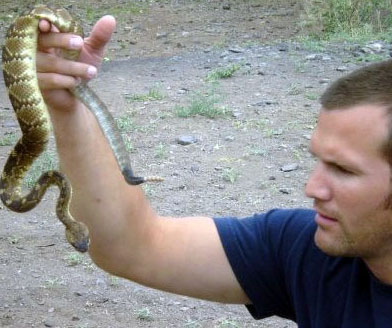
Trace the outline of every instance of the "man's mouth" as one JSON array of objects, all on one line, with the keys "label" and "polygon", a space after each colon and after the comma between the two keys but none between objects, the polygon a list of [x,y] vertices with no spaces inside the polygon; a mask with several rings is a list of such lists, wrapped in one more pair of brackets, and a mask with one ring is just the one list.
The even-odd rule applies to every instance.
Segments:
[{"label": "man's mouth", "polygon": [[316,209],[317,213],[315,217],[315,221],[318,225],[322,226],[326,226],[330,225],[335,224],[339,221],[335,218],[319,212]]}]

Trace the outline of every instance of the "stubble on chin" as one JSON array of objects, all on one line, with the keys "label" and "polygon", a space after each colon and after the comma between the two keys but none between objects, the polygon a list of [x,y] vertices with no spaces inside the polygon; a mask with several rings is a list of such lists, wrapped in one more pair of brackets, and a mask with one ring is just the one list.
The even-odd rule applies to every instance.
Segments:
[{"label": "stubble on chin", "polygon": [[334,238],[330,232],[326,231],[319,227],[318,226],[314,236],[314,241],[317,247],[327,255],[335,257],[339,256],[346,257],[353,257],[357,256],[357,255],[354,249],[354,243],[347,238],[341,235]]}]

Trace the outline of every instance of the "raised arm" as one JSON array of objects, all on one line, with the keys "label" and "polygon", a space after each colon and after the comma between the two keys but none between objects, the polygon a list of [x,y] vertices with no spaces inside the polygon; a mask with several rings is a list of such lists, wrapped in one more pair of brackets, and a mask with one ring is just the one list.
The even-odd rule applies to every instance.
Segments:
[{"label": "raised arm", "polygon": [[[115,27],[115,20],[107,15],[97,22],[89,38],[81,40],[70,35],[52,32],[41,33],[37,58],[37,68],[41,90],[49,107],[55,133],[61,168],[71,182],[73,189],[71,209],[74,217],[86,223],[90,231],[91,238],[90,255],[97,265],[109,272],[151,287],[176,293],[211,300],[230,303],[247,303],[248,299],[235,278],[224,252],[213,219],[206,217],[179,218],[161,217],[151,207],[140,187],[128,185],[124,180],[110,149],[93,115],[65,89],[75,86],[79,78],[89,78],[89,67],[98,67],[101,61],[105,47]],[[57,56],[54,49],[71,46],[82,48],[80,62],[67,61]],[[41,31],[49,31],[50,25],[46,22],[40,22]],[[94,68],[90,69],[90,73],[94,73]]]}]

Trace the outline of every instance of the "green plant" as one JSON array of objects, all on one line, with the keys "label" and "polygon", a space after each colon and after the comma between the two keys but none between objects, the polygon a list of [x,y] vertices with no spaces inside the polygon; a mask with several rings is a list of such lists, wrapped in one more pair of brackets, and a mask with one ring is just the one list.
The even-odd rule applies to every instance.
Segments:
[{"label": "green plant", "polygon": [[168,150],[166,146],[164,144],[160,143],[155,147],[155,153],[154,157],[158,159],[164,159],[168,157]]},{"label": "green plant", "polygon": [[10,244],[15,245],[19,243],[20,239],[20,237],[13,235],[11,237],[10,235],[7,239]]},{"label": "green plant", "polygon": [[188,320],[184,325],[184,327],[189,328],[200,328],[203,326],[200,323],[195,320],[190,320],[189,318]]},{"label": "green plant", "polygon": [[238,171],[233,168],[225,168],[224,170],[223,168],[222,176],[223,180],[230,183],[233,183],[237,181],[239,176],[240,175]]},{"label": "green plant", "polygon": [[7,133],[3,135],[4,136],[0,138],[0,146],[10,146],[15,145],[18,139],[18,134],[14,133],[16,132],[10,132],[12,133]]},{"label": "green plant", "polygon": [[219,101],[219,97],[214,93],[214,90],[210,90],[205,93],[200,92],[196,92],[191,98],[189,106],[176,106],[175,109],[176,115],[179,117],[185,117],[204,116],[209,118],[213,118],[226,116],[231,112],[222,106],[218,106]]},{"label": "green plant", "polygon": [[148,321],[152,321],[153,319],[151,312],[149,309],[150,308],[142,308],[137,311],[136,315],[139,320]]},{"label": "green plant", "polygon": [[312,100],[313,101],[318,99],[318,95],[316,93],[308,92],[310,93],[306,93],[305,96],[308,100]]},{"label": "green plant", "polygon": [[390,0],[328,0],[324,1],[312,0],[305,0],[304,5],[306,14],[305,25],[307,27],[313,28],[317,26],[321,26],[321,30],[317,28],[318,38],[329,38],[334,35],[347,35],[353,37],[373,37],[376,35],[386,34],[391,31],[392,21],[392,4]]},{"label": "green plant", "polygon": [[241,326],[236,322],[232,320],[226,319],[224,320],[223,320],[218,324],[217,328],[238,328]]},{"label": "green plant", "polygon": [[132,131],[136,129],[136,126],[131,117],[130,114],[126,114],[116,118],[116,120],[117,126],[120,131],[120,132],[125,133],[123,132],[128,132]]},{"label": "green plant", "polygon": [[63,285],[65,284],[63,280],[58,277],[54,277],[56,278],[51,278],[46,280],[44,283],[44,288],[53,289],[53,288],[57,288],[61,285]]},{"label": "green plant", "polygon": [[235,72],[239,70],[241,66],[238,64],[231,64],[231,65],[213,70],[211,73],[209,73],[206,79],[208,81],[215,81],[220,79],[224,79],[232,77]]},{"label": "green plant", "polygon": [[73,252],[71,252],[66,255],[65,260],[67,262],[68,266],[75,266],[83,263],[83,261],[84,257],[79,253]]},{"label": "green plant", "polygon": [[147,94],[139,94],[129,95],[125,95],[125,98],[130,101],[148,101],[161,100],[165,97],[164,96],[157,88],[151,88],[148,92]]},{"label": "green plant", "polygon": [[120,278],[116,276],[112,275],[109,274],[108,277],[108,282],[111,287],[118,287],[120,283]]},{"label": "green plant", "polygon": [[58,163],[57,156],[55,152],[47,150],[35,161],[30,169],[27,174],[23,182],[23,185],[28,188],[33,187],[36,182],[43,172],[57,169]]}]

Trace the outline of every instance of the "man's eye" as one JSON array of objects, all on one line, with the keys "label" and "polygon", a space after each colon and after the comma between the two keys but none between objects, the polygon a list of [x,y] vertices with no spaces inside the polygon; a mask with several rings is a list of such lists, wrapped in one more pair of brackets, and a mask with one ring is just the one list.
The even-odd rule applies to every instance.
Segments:
[{"label": "man's eye", "polygon": [[352,174],[354,173],[350,170],[342,166],[335,164],[331,164],[331,167],[336,171],[343,174]]}]

